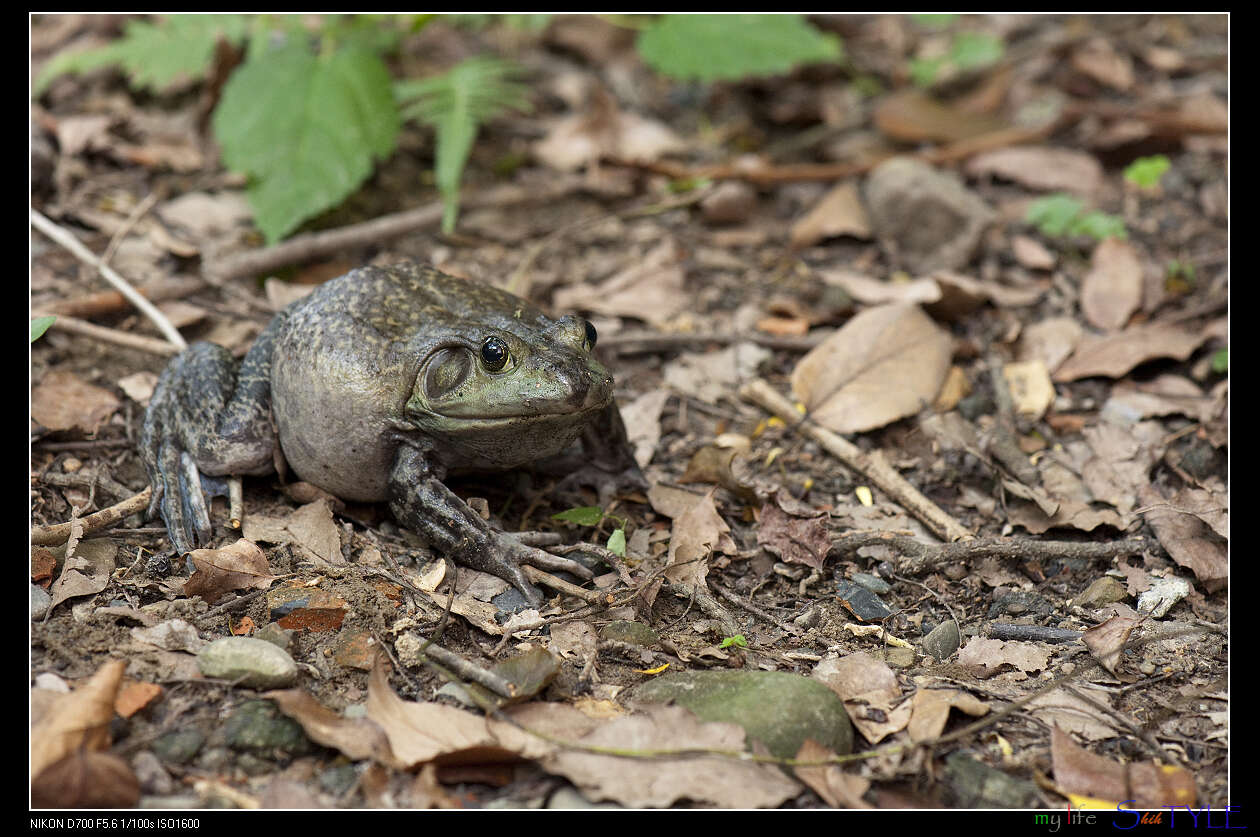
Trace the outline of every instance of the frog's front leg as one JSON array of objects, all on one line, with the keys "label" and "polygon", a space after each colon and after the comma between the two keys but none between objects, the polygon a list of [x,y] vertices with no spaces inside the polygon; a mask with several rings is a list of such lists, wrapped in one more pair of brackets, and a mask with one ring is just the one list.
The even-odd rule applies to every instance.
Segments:
[{"label": "frog's front leg", "polygon": [[209,541],[211,526],[201,476],[256,475],[273,471],[276,446],[270,403],[271,327],[266,330],[240,365],[225,348],[207,342],[195,343],[172,360],[160,377],[146,413],[139,446],[153,490],[148,516],[160,511],[173,544],[179,553],[187,552]]},{"label": "frog's front leg", "polygon": [[592,578],[592,573],[579,563],[524,544],[510,534],[496,531],[438,478],[421,451],[405,443],[399,449],[390,474],[391,510],[400,523],[419,534],[430,546],[461,564],[498,576],[516,587],[532,605],[537,606],[543,602],[542,594],[529,582],[521,568],[524,563],[549,571],[567,571],[584,578]]}]

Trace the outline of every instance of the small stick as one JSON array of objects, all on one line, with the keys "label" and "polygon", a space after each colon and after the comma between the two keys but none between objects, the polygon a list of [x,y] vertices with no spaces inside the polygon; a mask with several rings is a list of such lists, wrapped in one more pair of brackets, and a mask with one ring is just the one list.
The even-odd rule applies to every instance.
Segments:
[{"label": "small stick", "polygon": [[238,476],[228,477],[229,503],[229,527],[233,529],[241,529],[243,516],[243,493],[242,478]]},{"label": "small stick", "polygon": [[154,323],[166,339],[179,351],[187,347],[186,342],[170,322],[151,302],[136,291],[134,287],[93,253],[68,231],[57,225],[33,208],[30,212],[31,223],[49,238],[66,249],[86,264],[93,267],[143,314]]},{"label": "small stick", "polygon": [[529,565],[522,565],[522,569],[528,579],[532,582],[542,584],[564,593],[581,599],[589,604],[607,607],[614,601],[614,597],[609,593],[587,590],[560,579],[544,571]]},{"label": "small stick", "polygon": [[791,426],[800,425],[803,431],[850,468],[865,477],[944,540],[953,541],[971,537],[971,532],[920,492],[889,465],[879,451],[867,454],[839,435],[808,421],[797,411],[789,400],[775,390],[765,380],[757,379],[740,388],[740,396],[761,406]]},{"label": "small stick", "polygon": [[[162,356],[172,356],[179,353],[181,349],[169,342],[105,327],[64,315],[58,315],[55,323],[54,328],[67,332]],[[43,311],[34,313],[40,315]]]},{"label": "small stick", "polygon": [[[143,510],[147,507],[151,496],[152,488],[147,486],[143,491],[114,505],[101,510],[79,520],[83,527],[83,534],[113,526],[130,515]],[[67,541],[71,533],[71,522],[46,526],[33,527],[31,531],[31,544],[45,546],[59,545]]]},{"label": "small stick", "polygon": [[[118,291],[101,291],[67,299],[56,301],[41,307],[44,313],[84,318],[116,313],[128,307],[127,299]],[[208,287],[208,283],[197,277],[181,276],[147,283],[137,289],[139,293],[154,302],[184,297]]]}]

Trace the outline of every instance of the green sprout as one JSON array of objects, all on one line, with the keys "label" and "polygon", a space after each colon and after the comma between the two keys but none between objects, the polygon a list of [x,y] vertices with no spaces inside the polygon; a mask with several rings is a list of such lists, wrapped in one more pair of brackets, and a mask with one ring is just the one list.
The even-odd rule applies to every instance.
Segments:
[{"label": "green sprout", "polygon": [[1152,189],[1159,185],[1161,178],[1170,168],[1170,161],[1164,154],[1138,158],[1125,168],[1123,176],[1126,181],[1142,189]]},{"label": "green sprout", "polygon": [[626,543],[625,526],[627,521],[623,518],[606,514],[601,506],[577,507],[552,515],[552,519],[581,526],[598,526],[605,518],[612,521],[618,525],[610,535],[606,543],[606,548],[614,554],[620,557],[626,557]]}]

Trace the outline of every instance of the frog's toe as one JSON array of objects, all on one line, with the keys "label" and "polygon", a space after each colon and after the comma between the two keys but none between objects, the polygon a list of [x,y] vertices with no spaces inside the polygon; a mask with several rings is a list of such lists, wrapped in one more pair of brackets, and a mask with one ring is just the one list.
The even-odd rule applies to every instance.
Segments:
[{"label": "frog's toe", "polygon": [[528,552],[522,557],[522,562],[549,572],[568,572],[585,580],[593,579],[594,575],[591,570],[576,560],[555,555],[534,547],[524,547]]}]

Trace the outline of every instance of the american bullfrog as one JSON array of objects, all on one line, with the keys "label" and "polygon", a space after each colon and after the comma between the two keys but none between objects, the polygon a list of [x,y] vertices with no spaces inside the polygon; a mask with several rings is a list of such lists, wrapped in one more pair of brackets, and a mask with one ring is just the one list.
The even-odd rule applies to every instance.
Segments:
[{"label": "american bullfrog", "polygon": [[149,514],[159,511],[180,554],[208,541],[212,531],[201,478],[272,473],[286,461],[297,476],[345,500],[388,502],[396,519],[456,562],[501,576],[536,604],[542,597],[522,573],[521,564],[591,576],[580,564],[524,544],[512,535],[494,530],[442,482],[448,473],[473,470],[506,470],[559,453],[582,435],[584,448],[604,470],[637,474],[613,396],[613,378],[592,354],[597,332],[589,322],[570,314],[554,320],[528,302],[498,288],[449,276],[429,267],[406,263],[389,267],[364,267],[328,282],[276,315],[239,365],[224,347],[196,342],[175,358],[161,375],[145,417],[140,447],[154,491]]}]

